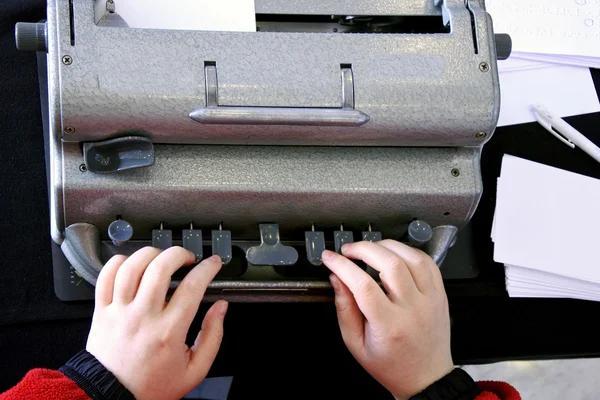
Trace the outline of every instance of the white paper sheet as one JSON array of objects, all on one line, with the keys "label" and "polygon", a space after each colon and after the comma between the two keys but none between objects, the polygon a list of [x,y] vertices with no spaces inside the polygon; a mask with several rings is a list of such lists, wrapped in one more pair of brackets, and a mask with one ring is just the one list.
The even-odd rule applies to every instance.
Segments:
[{"label": "white paper sheet", "polygon": [[556,54],[565,54],[596,57],[600,57],[600,1],[594,0],[486,0],[486,9],[492,16],[494,23],[494,32],[510,33],[513,43],[513,50],[525,52]]},{"label": "white paper sheet", "polygon": [[538,63],[549,63],[562,65],[581,66],[592,68],[600,68],[600,57],[591,57],[577,56],[553,54],[525,53],[527,52],[512,52],[511,55],[507,61],[512,60],[527,60]]},{"label": "white paper sheet", "polygon": [[600,105],[589,69],[582,67],[560,66],[549,66],[545,68],[524,69],[519,71],[500,72],[501,108],[498,126],[503,126],[536,121],[530,110],[530,104],[541,103],[562,117],[589,113],[600,111]]},{"label": "white paper sheet", "polygon": [[505,269],[507,284],[512,284],[515,286],[534,286],[541,289],[555,289],[553,288],[568,289],[575,292],[600,295],[600,285],[590,282],[569,278],[562,276],[522,267],[507,265]]},{"label": "white paper sheet", "polygon": [[523,291],[513,290],[508,293],[510,298],[524,298],[522,297],[529,298],[567,298],[584,300],[593,301],[600,301],[600,299],[596,297],[587,296],[571,295],[567,295],[555,293],[534,293],[527,291]]},{"label": "white paper sheet", "polygon": [[600,180],[576,174],[511,156],[506,154],[503,159],[501,176],[499,181],[494,229],[494,260],[504,264],[527,267],[535,270],[590,282],[600,283],[600,261],[597,251],[598,247],[596,229],[600,224]]},{"label": "white paper sheet", "polygon": [[256,26],[254,0],[115,0],[115,11],[126,21],[130,28],[178,29],[185,30],[235,31],[256,32]]},{"label": "white paper sheet", "polygon": [[507,60],[498,60],[498,67],[499,73],[504,73],[508,72],[519,71],[557,66],[557,64],[542,61],[525,59],[523,58],[515,57],[512,55]]}]

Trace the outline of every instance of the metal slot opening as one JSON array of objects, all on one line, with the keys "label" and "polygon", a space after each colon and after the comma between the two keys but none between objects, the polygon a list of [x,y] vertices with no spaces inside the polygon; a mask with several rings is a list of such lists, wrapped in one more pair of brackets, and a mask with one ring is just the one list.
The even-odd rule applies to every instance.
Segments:
[{"label": "metal slot opening", "polygon": [[468,0],[464,3],[470,15],[472,32],[474,48],[474,53],[478,55],[478,40],[477,31],[476,20],[474,12],[471,7]]},{"label": "metal slot opening", "polygon": [[421,34],[450,33],[450,24],[443,24],[443,16],[385,16],[351,15],[305,15],[283,14],[256,14],[257,31],[264,32],[305,32],[338,33],[366,33]]},{"label": "metal slot opening", "polygon": [[69,0],[69,14],[70,40],[71,46],[75,46],[75,38],[74,17],[74,9],[73,0]]}]

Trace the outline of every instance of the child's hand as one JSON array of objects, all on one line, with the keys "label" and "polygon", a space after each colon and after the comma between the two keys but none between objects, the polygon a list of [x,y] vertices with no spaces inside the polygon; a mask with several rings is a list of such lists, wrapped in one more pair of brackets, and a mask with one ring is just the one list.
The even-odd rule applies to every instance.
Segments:
[{"label": "child's hand", "polygon": [[[423,252],[394,241],[386,240],[377,243],[361,242],[343,245],[342,256],[330,251],[323,252],[322,260],[333,273],[330,278],[335,291],[335,300],[338,318],[344,342],[360,364],[398,399],[406,399],[418,393],[453,370],[453,363],[450,350],[450,329],[448,305],[440,271],[432,259]],[[378,271],[387,295],[371,277],[347,258],[362,260]]]},{"label": "child's hand", "polygon": [[180,247],[172,247],[165,251],[146,246],[129,257],[115,256],[102,269],[96,287],[96,304],[91,328],[86,348],[93,355],[138,399],[179,399],[199,384],[206,376],[218,352],[223,335],[223,323],[228,304],[224,301],[216,302],[207,313],[200,332],[193,347],[189,348],[185,343],[187,333],[208,285],[219,271],[222,264],[218,255],[205,260],[189,272],[174,293],[169,303],[165,302],[172,274],[183,265],[194,263],[194,254]]}]

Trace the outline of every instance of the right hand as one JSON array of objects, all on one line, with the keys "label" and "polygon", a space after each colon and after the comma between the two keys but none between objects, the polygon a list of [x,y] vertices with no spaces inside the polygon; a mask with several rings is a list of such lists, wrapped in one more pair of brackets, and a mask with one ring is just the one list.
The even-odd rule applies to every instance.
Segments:
[{"label": "right hand", "polygon": [[[326,250],[322,256],[323,262],[333,273],[330,278],[334,290],[337,313],[343,339],[350,352],[363,367],[398,399],[407,399],[423,390],[452,371],[453,365],[450,348],[450,328],[448,304],[440,271],[431,258],[421,251],[392,240],[385,240],[377,243],[359,242],[343,245],[342,255]],[[385,291],[381,289],[374,279],[349,259],[362,260],[380,273],[380,278]]]}]

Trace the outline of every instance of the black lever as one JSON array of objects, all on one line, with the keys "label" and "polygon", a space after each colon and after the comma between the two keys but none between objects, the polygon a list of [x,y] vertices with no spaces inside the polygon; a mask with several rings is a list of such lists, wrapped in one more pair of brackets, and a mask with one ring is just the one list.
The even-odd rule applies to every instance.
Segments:
[{"label": "black lever", "polygon": [[83,149],[84,161],[88,171],[95,173],[112,173],[124,170],[152,166],[155,161],[154,150],[153,145],[150,139],[139,136],[128,136],[99,142],[83,143]]}]

